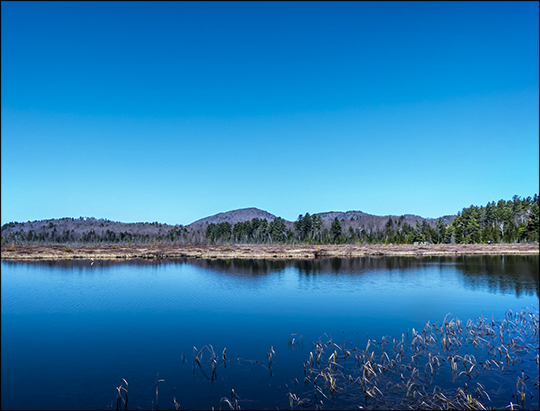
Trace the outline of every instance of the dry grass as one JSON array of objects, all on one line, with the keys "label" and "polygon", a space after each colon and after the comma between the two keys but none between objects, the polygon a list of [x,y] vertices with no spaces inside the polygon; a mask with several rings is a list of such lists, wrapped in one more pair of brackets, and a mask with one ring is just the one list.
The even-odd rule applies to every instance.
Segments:
[{"label": "dry grass", "polygon": [[[538,399],[534,393],[538,391],[538,344],[539,327],[538,310],[523,309],[519,313],[508,310],[504,319],[496,321],[481,317],[463,322],[456,318],[449,320],[446,316],[441,325],[426,324],[423,330],[412,329],[412,335],[402,335],[400,339],[387,340],[384,336],[380,341],[368,340],[366,349],[336,345],[330,338],[328,342],[318,340],[304,365],[304,391],[299,395],[289,391],[289,400],[291,409],[303,407],[322,409],[474,409],[480,410],[491,409],[495,404],[491,396],[499,396],[498,401],[508,401],[507,409],[537,409]],[[500,383],[512,388],[505,399],[500,397]],[[451,372],[451,384],[446,380],[447,370]],[[445,388],[441,388],[437,383],[443,383]]]},{"label": "dry grass", "polygon": [[[540,329],[537,309],[526,308],[517,312],[507,311],[504,318],[496,320],[481,317],[464,321],[446,316],[440,324],[427,323],[423,328],[402,334],[399,339],[382,337],[379,341],[368,340],[365,348],[356,347],[345,339],[342,345],[336,344],[330,335],[324,334],[313,346],[304,365],[304,385],[287,386],[289,390],[278,395],[286,395],[290,409],[426,409],[437,410],[454,409],[465,410],[508,409],[538,409],[538,367],[539,363],[538,340]],[[197,367],[208,380],[204,368],[210,362],[214,374],[217,357],[212,346],[208,344],[201,349],[193,348],[193,364],[194,376]],[[243,400],[232,388],[230,398],[221,397],[218,409],[240,410],[240,403],[250,404],[249,400]],[[123,379],[117,390],[117,409],[121,409],[122,401],[127,408],[127,381]],[[300,347],[298,340],[292,333],[288,339],[288,348]],[[272,345],[267,355],[270,372],[275,351]],[[156,410],[158,406],[158,383],[162,381],[156,375]],[[205,350],[210,353],[210,358],[203,362],[202,357]],[[180,410],[180,404],[173,398],[175,408]],[[259,362],[238,357],[238,361]],[[125,391],[125,401],[120,394]],[[222,355],[225,362],[225,348]]]},{"label": "dry grass", "polygon": [[227,259],[235,258],[246,259],[306,259],[336,257],[346,258],[361,257],[402,256],[420,257],[428,256],[489,255],[539,255],[539,245],[531,244],[477,244],[457,245],[447,244],[425,245],[323,245],[319,246],[315,245],[294,246],[286,245],[231,245],[227,247],[215,246],[177,246],[153,244],[154,245],[116,245],[114,249],[109,245],[70,245],[71,252],[66,252],[66,245],[19,245],[13,248],[7,245],[1,246],[1,260],[60,260],[68,258],[75,259],[127,259],[136,258],[155,259],[168,258],[172,259],[181,258]]}]

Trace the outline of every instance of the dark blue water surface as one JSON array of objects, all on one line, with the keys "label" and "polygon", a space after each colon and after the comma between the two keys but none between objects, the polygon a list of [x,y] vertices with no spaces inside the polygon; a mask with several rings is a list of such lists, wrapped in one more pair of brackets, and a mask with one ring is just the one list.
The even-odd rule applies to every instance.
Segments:
[{"label": "dark blue water surface", "polygon": [[[314,342],[322,338],[365,346],[367,339],[399,337],[408,329],[421,329],[426,322],[441,323],[447,313],[464,320],[481,316],[499,318],[507,311],[539,306],[539,257],[500,256],[495,257],[423,258],[378,258],[336,259],[309,261],[199,260],[107,262],[103,261],[11,262],[1,262],[1,405],[3,409],[108,409],[116,407],[116,388],[124,377],[129,383],[129,409],[156,409],[155,382],[159,372],[159,408],[174,409],[173,397],[177,399],[182,409],[219,409],[221,397],[231,397],[231,388],[242,398],[242,408],[289,408],[287,393],[304,376],[303,365]],[[198,370],[193,368],[193,346],[199,350],[209,343],[219,358],[216,381],[210,381]],[[201,358],[210,377],[209,351],[205,350]],[[275,353],[270,371],[266,355],[272,346]],[[293,350],[289,343],[293,337],[299,342]],[[224,347],[226,351],[226,368],[221,359]]]}]

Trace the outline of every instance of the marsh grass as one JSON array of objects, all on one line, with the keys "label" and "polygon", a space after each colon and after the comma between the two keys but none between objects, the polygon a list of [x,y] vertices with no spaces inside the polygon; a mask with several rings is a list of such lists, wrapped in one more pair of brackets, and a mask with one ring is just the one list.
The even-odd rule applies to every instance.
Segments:
[{"label": "marsh grass", "polygon": [[[166,380],[162,379],[158,379],[159,373],[157,373],[156,376],[155,388],[156,404],[156,410],[160,409],[159,408],[159,391],[158,386],[159,382],[163,382]],[[153,407],[152,408],[153,410]]]},{"label": "marsh grass", "polygon": [[[539,353],[538,340],[540,332],[538,310],[527,308],[517,312],[508,309],[503,319],[495,320],[481,317],[464,322],[448,314],[440,324],[426,323],[422,330],[408,329],[399,339],[383,337],[379,340],[368,339],[365,347],[355,347],[344,335],[343,344],[336,344],[331,335],[324,334],[318,341],[314,342],[304,364],[304,381],[287,387],[285,395],[290,409],[462,409],[470,410],[499,409],[519,410],[539,408]],[[211,343],[200,349],[193,347],[193,376],[198,369],[206,379],[214,382],[217,378],[218,358]],[[242,400],[232,389],[230,397],[222,396],[218,408],[241,409],[239,403],[253,400]],[[117,409],[127,408],[127,380],[123,380],[117,389]],[[291,334],[288,338],[288,347],[294,349],[303,345],[303,338]],[[272,345],[266,355],[271,377],[276,353]],[[263,361],[237,357],[238,364],[245,363],[266,367]],[[163,381],[156,376],[156,410],[158,407],[158,383]],[[220,355],[226,368],[226,347]],[[175,397],[173,401],[176,410],[181,408]],[[211,367],[211,377],[205,371],[205,367]],[[211,357],[203,361],[205,350]],[[265,409],[273,404],[264,404]]]},{"label": "marsh grass", "polygon": [[294,336],[298,335],[295,333],[293,334],[291,334],[288,338],[288,347],[293,348],[291,349],[296,349],[295,344],[300,348],[302,348],[304,347],[303,340],[303,336],[301,335],[297,337]]},{"label": "marsh grass", "polygon": [[[205,378],[214,381],[217,377],[217,357],[211,344],[206,344],[202,349],[198,351],[197,355],[195,356],[197,349],[194,345],[193,349],[193,353],[194,357],[193,362],[193,375],[196,375],[195,363],[198,367]],[[208,350],[210,353],[210,359],[212,370],[211,377],[208,377],[203,367],[202,362],[202,355],[205,350]],[[222,356],[225,361],[225,349]]]},{"label": "marsh grass", "polygon": [[241,408],[238,403],[239,399],[238,395],[236,394],[234,389],[231,389],[231,398],[223,397],[220,400],[220,406],[219,410],[223,410],[222,409],[223,404],[227,404],[231,410],[240,410]]},{"label": "marsh grass", "polygon": [[[128,402],[128,383],[125,379],[121,379],[120,384],[117,388],[116,386],[117,395],[116,410],[120,410],[121,409],[122,401],[124,404],[124,410],[128,409],[127,408]],[[122,391],[124,392],[124,396],[122,396]]]},{"label": "marsh grass", "polygon": [[[325,344],[320,340],[313,344],[317,355],[310,351],[308,360],[304,364],[304,385],[306,389],[301,396],[289,396],[290,407],[339,409],[360,407],[370,409],[448,409],[484,409],[502,406],[512,409],[538,409],[538,339],[539,331],[538,312],[528,309],[515,313],[509,310],[502,321],[487,321],[483,317],[463,323],[457,318],[449,319],[449,314],[445,317],[441,326],[426,324],[422,331],[412,330],[410,344],[403,334],[401,340],[390,341],[383,337],[380,341],[368,340],[365,349],[354,348],[349,350],[332,342],[331,338]],[[502,384],[513,388],[510,398],[505,398],[497,391]],[[329,354],[325,363],[314,360],[324,353]],[[354,361],[346,361],[351,356]]]},{"label": "marsh grass", "polygon": [[273,346],[271,346],[269,352],[267,353],[268,365],[271,377],[273,376],[272,369],[273,356],[275,355],[275,350],[274,352]]}]

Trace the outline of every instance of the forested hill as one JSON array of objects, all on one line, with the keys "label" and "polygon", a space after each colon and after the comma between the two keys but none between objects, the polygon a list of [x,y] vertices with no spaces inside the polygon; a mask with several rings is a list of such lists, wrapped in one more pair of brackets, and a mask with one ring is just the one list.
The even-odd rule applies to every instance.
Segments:
[{"label": "forested hill", "polygon": [[[23,222],[12,222],[2,226],[2,244],[21,243],[63,243],[78,242],[85,243],[102,242],[106,243],[129,242],[140,243],[155,240],[197,244],[204,243],[207,239],[206,231],[209,225],[222,225],[226,223],[230,224],[230,231],[237,223],[250,222],[254,220],[265,221],[271,223],[277,219],[283,224],[286,230],[294,231],[295,222],[282,219],[266,211],[252,207],[220,213],[197,220],[186,226],[178,225],[171,225],[157,222],[147,223],[143,222],[133,223],[126,223],[89,217],[52,219]],[[343,230],[360,229],[369,232],[383,229],[390,217],[397,221],[400,217],[396,216],[377,216],[358,211],[348,211],[346,212],[329,212],[314,214],[321,217],[321,229],[329,228],[334,219],[338,218],[341,223]],[[414,215],[403,215],[400,220],[414,227],[416,223],[426,222],[430,227],[435,225],[436,219],[429,219]],[[443,219],[447,225],[455,216],[447,216]],[[309,218],[309,212],[305,216]]]},{"label": "forested hill", "polygon": [[49,242],[57,243],[80,242],[84,243],[101,242],[111,243],[127,241],[142,242],[171,233],[178,234],[185,231],[181,225],[175,226],[156,222],[148,223],[124,223],[101,218],[97,219],[90,217],[81,217],[79,218],[67,218],[29,221],[24,223],[14,222],[4,224],[1,229],[2,243],[10,242],[4,239],[9,239],[16,243],[26,241],[30,243],[34,242],[45,243]]},{"label": "forested hill", "polygon": [[[392,215],[380,216],[369,214],[359,211],[333,212],[316,213],[311,216],[320,216],[323,223],[323,227],[329,227],[334,219],[336,218],[343,223],[346,224],[346,228],[352,227],[354,229],[364,227],[364,229],[373,230],[384,229],[387,222],[391,219],[397,221],[401,218],[401,221],[415,227],[417,223],[422,224],[424,221],[433,228],[439,218],[426,218],[416,215],[406,214],[402,216]],[[440,217],[444,223],[446,225],[450,224],[457,215],[448,215]]]},{"label": "forested hill", "polygon": [[265,219],[270,222],[278,217],[266,211],[255,208],[244,208],[216,214],[208,217],[197,220],[185,227],[189,229],[197,229],[202,228],[211,223],[217,224],[219,223],[228,222],[233,225],[237,223],[237,222],[250,221],[255,218],[261,219],[261,220]]},{"label": "forested hill", "polygon": [[395,244],[419,242],[440,243],[538,242],[539,222],[538,194],[522,199],[518,195],[507,201],[491,202],[484,206],[469,206],[454,215],[431,219],[409,214],[400,216],[376,216],[359,211],[329,212],[301,215],[292,223],[258,208],[247,208],[221,213],[198,220],[186,226],[157,223],[126,223],[83,217],[7,223],[1,227],[1,244],[5,244],[128,243],[162,242],[181,245],[200,244],[253,243],[257,244],[282,243],[294,244],[391,243]]}]

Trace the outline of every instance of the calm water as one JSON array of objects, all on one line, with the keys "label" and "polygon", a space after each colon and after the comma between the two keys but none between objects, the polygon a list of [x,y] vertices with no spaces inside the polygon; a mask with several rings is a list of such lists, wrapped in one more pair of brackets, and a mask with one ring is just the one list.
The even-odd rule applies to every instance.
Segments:
[{"label": "calm water", "polygon": [[[539,257],[500,257],[339,259],[283,262],[236,260],[220,261],[200,260],[109,262],[76,261],[17,263],[1,261],[1,405],[3,409],[115,409],[117,387],[123,377],[129,382],[129,409],[154,409],[156,373],[164,381],[159,383],[159,408],[174,409],[173,396],[184,409],[219,408],[220,397],[230,397],[232,387],[241,398],[243,408],[289,408],[287,393],[303,375],[303,364],[315,341],[330,336],[341,345],[345,339],[359,346],[365,345],[368,338],[399,337],[408,329],[421,329],[427,321],[440,324],[447,313],[464,320],[480,316],[501,318],[508,309],[519,310],[525,307],[539,308]],[[210,381],[192,368],[193,346],[199,349],[210,343],[219,357],[225,347],[227,356],[226,368],[219,362],[216,381]],[[271,373],[268,367],[267,354],[272,345],[275,351]],[[300,338],[301,344],[291,349],[288,338]],[[210,355],[205,351],[202,361],[208,361]]]}]

